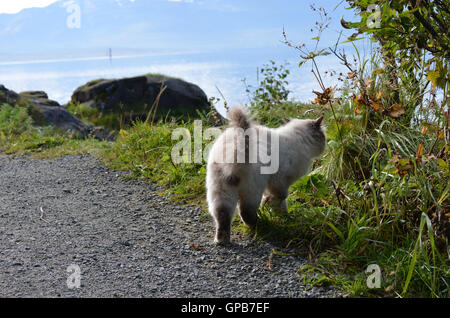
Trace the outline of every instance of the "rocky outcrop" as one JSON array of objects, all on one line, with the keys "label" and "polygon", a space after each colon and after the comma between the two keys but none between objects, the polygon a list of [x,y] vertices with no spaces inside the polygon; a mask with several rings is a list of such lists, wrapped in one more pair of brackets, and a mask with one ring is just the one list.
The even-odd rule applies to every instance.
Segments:
[{"label": "rocky outcrop", "polygon": [[[77,104],[81,103],[87,106],[96,108],[102,112],[141,115],[146,115],[160,94],[157,106],[157,117],[162,117],[167,115],[177,117],[186,117],[193,118],[197,117],[197,110],[204,110],[208,111],[210,106],[206,95],[201,88],[194,84],[182,80],[161,75],[146,75],[129,78],[117,79],[101,79],[90,82],[76,89],[72,96],[72,102]],[[161,94],[159,92],[164,89]]]},{"label": "rocky outcrop", "polygon": [[[5,103],[27,107],[35,125],[51,125],[76,133],[82,137],[92,135],[100,139],[112,139],[112,135],[104,128],[114,130],[138,120],[169,118],[181,119],[186,120],[199,118],[199,111],[205,113],[211,111],[211,106],[206,95],[202,89],[196,85],[179,79],[156,74],[150,74],[131,78],[113,79],[100,79],[89,82],[75,90],[68,105],[61,106],[58,102],[50,99],[45,91],[26,91],[19,94],[0,85],[0,104]],[[74,115],[79,106],[93,108],[94,119],[88,118],[89,122],[102,127],[96,127],[87,124]],[[148,117],[150,110],[152,116]]]},{"label": "rocky outcrop", "polygon": [[11,90],[8,90],[5,86],[0,84],[0,103],[7,103],[12,105],[16,104],[19,98],[19,95],[15,92]]},{"label": "rocky outcrop", "polygon": [[61,105],[57,102],[49,99],[47,93],[43,91],[25,91],[20,93],[19,92],[19,96],[23,98],[24,100],[28,100],[32,102],[37,105],[48,106],[59,106]]},{"label": "rocky outcrop", "polygon": [[94,127],[83,122],[64,108],[57,102],[49,99],[47,94],[42,91],[31,91],[23,92],[18,94],[2,85],[0,85],[0,104],[7,103],[13,106],[19,105],[27,108],[36,125],[41,126],[48,125],[52,125],[76,134],[82,137],[93,136],[99,139],[111,139],[111,135],[102,129]]}]

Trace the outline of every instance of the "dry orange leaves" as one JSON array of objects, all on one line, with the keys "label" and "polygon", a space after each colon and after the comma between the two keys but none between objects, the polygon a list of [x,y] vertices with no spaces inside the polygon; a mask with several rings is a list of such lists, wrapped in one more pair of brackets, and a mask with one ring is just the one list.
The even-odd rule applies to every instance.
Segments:
[{"label": "dry orange leaves", "polygon": [[368,107],[374,111],[382,114],[387,115],[393,118],[397,118],[406,112],[400,103],[394,104],[390,107],[386,109],[382,106],[381,99],[382,93],[381,91],[377,93],[375,98],[373,99],[369,97],[360,96],[356,95],[353,96],[353,101],[355,105],[355,115],[359,115],[361,111],[361,106],[365,106]]},{"label": "dry orange leaves", "polygon": [[334,96],[334,92],[332,88],[331,87],[327,87],[323,92],[318,92],[313,90],[313,93],[317,95],[317,96],[313,102],[311,103],[316,104],[324,105],[327,104],[329,102],[333,101]]}]

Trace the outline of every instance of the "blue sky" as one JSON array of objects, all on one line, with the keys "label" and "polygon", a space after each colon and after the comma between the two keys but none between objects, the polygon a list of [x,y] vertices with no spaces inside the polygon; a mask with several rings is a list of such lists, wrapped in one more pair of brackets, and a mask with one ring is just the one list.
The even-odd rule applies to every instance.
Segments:
[{"label": "blue sky", "polygon": [[[292,68],[291,83],[294,97],[306,100],[310,97],[315,84],[307,67],[299,70],[296,66],[299,61],[298,52],[281,43],[283,27],[293,42],[312,44],[311,38],[316,34],[310,32],[319,16],[310,9],[310,4],[325,7],[332,19],[329,30],[323,35],[321,47],[333,45],[341,28],[339,22],[341,16],[352,20],[353,12],[345,9],[346,4],[342,3],[336,8],[341,1],[241,0],[64,0],[57,1],[46,0],[0,0],[0,83],[16,90],[42,89],[48,91],[50,96],[62,102],[69,98],[71,92],[85,80],[103,76],[111,77],[139,75],[148,71],[167,73],[190,80],[204,89],[208,95],[217,95],[217,85],[232,102],[243,103],[246,99],[241,81],[242,77],[255,80],[256,68],[272,59],[279,63],[289,62]],[[322,68],[332,67],[338,69],[337,61],[328,56],[320,61]],[[112,49],[116,64],[109,66],[107,56],[108,48]],[[78,26],[70,25],[79,12]],[[37,73],[42,75],[40,83],[36,81]]]},{"label": "blue sky", "polygon": [[[32,0],[18,0],[10,1],[2,0],[0,4],[0,22],[4,22],[0,31],[0,36],[19,36],[14,40],[25,45],[20,38],[37,39],[41,38],[58,40],[65,44],[64,38],[70,40],[78,35],[82,35],[85,42],[79,45],[101,46],[106,45],[133,48],[145,48],[211,50],[234,48],[258,48],[279,47],[283,26],[293,40],[304,42],[311,38],[310,29],[318,18],[309,8],[311,3],[318,7],[324,6],[333,18],[328,38],[333,38],[341,28],[338,22],[342,15],[351,16],[351,11],[345,10],[345,3],[335,8],[341,1],[243,0],[115,0]],[[68,11],[70,2],[80,7],[80,28],[70,30],[65,24],[65,20],[71,15]],[[54,4],[49,8],[26,10],[31,5],[42,5],[50,3]],[[14,14],[1,14],[5,12],[17,12]]]}]

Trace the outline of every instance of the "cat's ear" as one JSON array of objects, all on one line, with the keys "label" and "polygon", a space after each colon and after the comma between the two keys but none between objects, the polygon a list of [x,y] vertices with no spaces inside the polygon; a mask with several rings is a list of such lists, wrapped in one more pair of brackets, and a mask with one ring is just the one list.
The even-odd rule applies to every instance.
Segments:
[{"label": "cat's ear", "polygon": [[315,120],[315,125],[320,126],[323,120],[324,116],[323,116],[319,117],[319,118]]},{"label": "cat's ear", "polygon": [[283,118],[282,120],[283,124],[286,124],[290,122],[290,119],[288,118]]}]

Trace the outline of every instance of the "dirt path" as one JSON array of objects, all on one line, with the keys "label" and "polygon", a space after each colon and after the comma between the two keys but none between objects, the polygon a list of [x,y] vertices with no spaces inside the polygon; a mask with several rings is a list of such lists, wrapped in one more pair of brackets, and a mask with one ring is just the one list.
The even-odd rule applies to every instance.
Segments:
[{"label": "dirt path", "polygon": [[[246,237],[234,237],[235,244],[229,247],[217,247],[213,245],[213,222],[197,208],[177,206],[160,196],[156,187],[146,182],[126,179],[126,173],[113,171],[99,164],[97,160],[87,155],[65,157],[55,160],[30,159],[22,157],[12,158],[0,155],[0,297],[115,297],[318,297],[333,294],[330,289],[316,289],[305,291],[295,271],[306,261],[299,256],[277,257],[272,258],[273,271],[269,271],[265,265],[274,246],[268,243],[255,242]],[[73,269],[80,269],[80,287],[71,289],[67,286],[77,285],[77,273]]]}]

